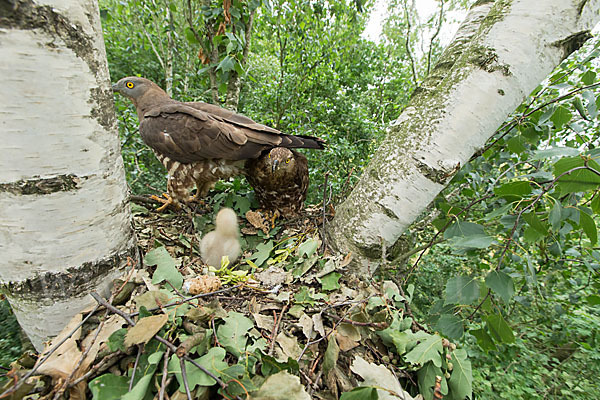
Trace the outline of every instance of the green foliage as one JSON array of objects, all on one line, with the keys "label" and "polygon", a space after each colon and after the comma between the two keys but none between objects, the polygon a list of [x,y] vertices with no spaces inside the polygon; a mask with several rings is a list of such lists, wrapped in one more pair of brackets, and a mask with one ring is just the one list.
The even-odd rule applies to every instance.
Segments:
[{"label": "green foliage", "polygon": [[[584,353],[595,359],[600,355],[587,353],[591,342],[596,343],[599,320],[594,300],[600,287],[598,276],[600,255],[597,250],[598,237],[596,216],[600,210],[600,174],[597,108],[600,102],[595,81],[597,66],[593,61],[598,55],[598,42],[594,41],[567,60],[520,106],[480,153],[464,166],[433,204],[440,216],[434,222],[434,230],[424,232],[420,238],[427,244],[434,236],[444,241],[419,263],[419,274],[410,279],[418,288],[414,308],[439,332],[446,337],[463,344],[468,351],[470,366],[462,363],[461,370],[473,372],[473,393],[480,398],[589,398],[597,366],[582,366],[580,356]],[[583,320],[588,321],[590,328],[581,330],[571,324]],[[452,356],[453,371],[457,371],[458,358]],[[404,345],[399,336],[395,344]],[[458,372],[455,382],[462,381]]]},{"label": "green foliage", "polygon": [[[22,351],[20,336],[20,328],[16,319],[10,308],[10,306],[6,300],[0,300],[0,331],[2,334],[0,337],[0,366],[7,368],[10,368],[10,364],[14,361],[21,355]],[[4,381],[4,377],[0,374],[0,383]]]}]

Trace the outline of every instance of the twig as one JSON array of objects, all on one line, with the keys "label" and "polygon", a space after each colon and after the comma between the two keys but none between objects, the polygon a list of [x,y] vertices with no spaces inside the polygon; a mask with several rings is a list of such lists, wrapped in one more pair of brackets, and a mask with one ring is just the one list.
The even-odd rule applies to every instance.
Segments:
[{"label": "twig", "polygon": [[[74,381],[68,384],[68,387],[72,387],[85,380],[91,376],[98,371],[102,372],[102,368],[108,365],[105,369],[106,369],[115,364],[123,353],[121,351],[117,351],[117,352],[109,354],[105,357],[97,364],[92,367],[86,374],[80,377]],[[112,362],[112,364],[108,363]]]},{"label": "twig", "polygon": [[[58,390],[54,398],[55,400],[59,398],[62,388],[69,388],[69,382],[80,367],[92,348],[101,330],[104,325],[105,320],[102,320],[96,329],[94,336],[87,349],[83,353],[79,359],[77,364],[71,373],[61,386],[61,389]],[[106,317],[106,312],[105,315]]]},{"label": "twig", "polygon": [[164,356],[163,371],[162,375],[161,384],[159,392],[159,400],[164,400],[165,391],[167,378],[168,374],[168,363],[170,352],[171,352],[169,348],[167,348],[167,349]]},{"label": "twig", "polygon": [[[243,284],[239,284],[234,286],[207,293],[203,293],[187,298],[158,307],[152,308],[146,311],[152,312],[164,308],[173,306],[177,306],[185,303],[199,298],[217,294],[229,291],[243,286]],[[131,317],[136,317],[140,312],[135,312],[128,315]]]},{"label": "twig", "polygon": [[189,385],[187,379],[186,369],[184,359],[180,357],[180,365],[182,377],[187,397],[188,400],[192,400],[192,396],[190,392]]},{"label": "twig", "polygon": [[427,66],[426,75],[429,75],[431,63],[431,58],[433,46],[433,44],[435,40],[439,34],[441,30],[443,19],[444,0],[441,0],[438,25],[437,28],[436,32],[432,35],[429,48],[427,60]]},{"label": "twig", "polygon": [[[100,304],[111,311],[125,319],[128,324],[135,327],[135,323],[130,316],[133,314],[128,314],[117,308],[109,303],[95,292],[89,294]],[[222,380],[217,377],[211,372],[204,367],[195,362],[195,361],[187,356],[183,356],[182,358],[190,362],[216,381],[224,390],[228,386]],[[163,344],[174,353],[177,351],[177,346],[157,334],[153,338]]]},{"label": "twig", "polygon": [[138,204],[142,204],[155,205],[157,202],[149,197],[137,195],[130,195],[130,201],[131,201]]},{"label": "twig", "polygon": [[275,339],[276,339],[279,326],[289,304],[285,304],[280,314],[279,318],[275,321],[272,334],[271,341],[268,353],[269,356],[272,356],[274,349]]},{"label": "twig", "polygon": [[139,361],[142,351],[142,345],[137,344],[138,349],[136,357],[133,368],[132,374],[129,385],[129,390],[131,393],[132,387],[133,389],[133,384],[136,374],[136,372]]},{"label": "twig", "polygon": [[361,326],[372,327],[378,330],[384,329],[388,327],[389,325],[388,323],[384,322],[360,322],[345,318],[342,318],[336,315],[329,313],[324,312],[324,314],[330,318],[333,318],[343,323],[346,323],[355,326]]},{"label": "twig", "polygon": [[407,53],[407,55],[410,61],[411,70],[413,77],[415,87],[418,85],[418,79],[415,67],[415,61],[412,54],[411,50],[410,41],[411,25],[410,20],[410,16],[408,12],[407,0],[403,0],[402,4],[405,12],[406,28],[405,48]]},{"label": "twig", "polygon": [[37,362],[33,369],[26,374],[23,378],[16,383],[13,387],[6,390],[0,394],[0,399],[5,397],[9,394],[13,393],[30,377],[35,374],[41,365],[61,346],[69,339],[70,339],[73,334],[96,312],[99,307],[97,304],[92,311],[65,337],[56,344],[48,352],[44,357]]},{"label": "twig", "polygon": [[322,241],[321,252],[322,250],[323,252],[326,247],[325,233],[326,219],[327,194],[328,184],[328,180],[329,172],[328,170],[325,174],[324,180],[323,197],[323,208],[322,235]]}]

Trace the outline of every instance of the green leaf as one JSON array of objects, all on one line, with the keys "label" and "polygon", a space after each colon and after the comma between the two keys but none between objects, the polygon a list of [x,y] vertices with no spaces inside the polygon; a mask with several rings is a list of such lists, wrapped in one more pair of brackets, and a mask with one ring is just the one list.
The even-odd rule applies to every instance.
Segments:
[{"label": "green leaf", "polygon": [[565,124],[569,122],[572,118],[572,114],[568,108],[562,105],[559,105],[554,112],[550,118],[554,125],[557,130],[561,130]]},{"label": "green leaf", "polygon": [[235,67],[234,63],[234,59],[228,55],[220,62],[219,63],[216,70],[220,70],[224,72],[228,72],[234,70]]},{"label": "green leaf", "polygon": [[328,343],[326,351],[324,355],[322,367],[323,373],[326,374],[333,370],[336,365],[338,361],[339,351],[339,347],[335,338],[335,335],[330,335],[328,339]]},{"label": "green leaf", "polygon": [[507,141],[507,146],[509,150],[510,151],[515,154],[519,154],[527,150],[523,143],[524,143],[524,139],[519,135],[511,138]]},{"label": "green leaf", "polygon": [[541,221],[535,212],[530,212],[522,214],[523,219],[534,229],[538,232],[543,235],[547,235],[548,234],[548,230],[544,223]]},{"label": "green leaf", "polygon": [[458,304],[469,305],[479,298],[479,286],[477,281],[469,277],[463,276],[459,276],[450,279],[446,284],[445,295],[445,304]]},{"label": "green leaf", "polygon": [[487,275],[485,279],[485,283],[487,287],[491,289],[502,298],[505,303],[508,303],[514,294],[514,283],[512,278],[504,272],[500,271],[493,270]]},{"label": "green leaf", "polygon": [[596,82],[596,72],[593,71],[593,70],[589,70],[582,74],[580,78],[584,85],[590,85]]},{"label": "green leaf", "polygon": [[518,181],[507,183],[494,189],[494,191],[498,196],[508,198],[516,198],[518,199],[527,196],[532,193],[532,189],[530,183],[525,181]]},{"label": "green leaf", "polygon": [[253,254],[250,258],[255,260],[256,266],[260,267],[269,257],[272,250],[274,246],[272,240],[270,240],[266,243],[261,243],[256,246],[257,252]]},{"label": "green leaf", "polygon": [[457,340],[461,338],[464,333],[464,329],[462,320],[456,316],[451,314],[442,314],[438,320],[434,329],[440,332],[445,336],[451,339]]},{"label": "green leaf", "polygon": [[261,357],[261,371],[262,375],[266,377],[273,374],[277,373],[283,370],[287,370],[296,373],[299,371],[299,363],[294,359],[289,356],[287,362],[281,362],[277,361],[274,357],[264,354],[260,351]]},{"label": "green leaf", "polygon": [[465,349],[457,349],[452,352],[452,362],[454,367],[451,374],[448,384],[452,394],[452,397],[456,399],[463,399],[467,397],[472,398],[472,380],[473,382],[471,362],[467,358],[467,353]]},{"label": "green leaf", "polygon": [[[569,157],[558,160],[554,165],[554,174],[555,178],[561,176],[557,185],[563,194],[594,190],[600,186],[600,175],[599,175],[592,171],[585,169],[574,170],[575,168],[582,167],[585,165],[584,159],[580,157]],[[588,160],[588,167],[600,173],[600,166],[595,160]],[[566,173],[570,171],[573,171],[567,175]]]},{"label": "green leaf", "polygon": [[552,229],[556,231],[560,228],[560,224],[562,221],[562,205],[558,200],[554,200],[554,205],[552,209],[549,214],[549,221],[552,225]]},{"label": "green leaf", "polygon": [[588,215],[584,210],[580,208],[580,212],[579,221],[581,227],[586,234],[590,240],[592,247],[597,243],[598,237],[597,228],[594,220],[592,216]]},{"label": "green leaf", "polygon": [[127,333],[127,328],[121,328],[112,333],[110,336],[107,344],[110,351],[115,352],[119,350],[124,351],[127,349],[124,344],[124,340]]},{"label": "green leaf", "polygon": [[427,362],[423,367],[419,369],[417,373],[419,390],[424,397],[424,399],[430,400],[433,399],[433,389],[435,385],[436,376],[442,376],[441,391],[444,395],[448,394],[447,382],[442,371],[440,367],[437,367],[430,362]]},{"label": "green leaf", "polygon": [[591,296],[587,296],[586,299],[587,303],[592,306],[599,305],[600,303],[600,296],[596,295],[589,295]]},{"label": "green leaf", "polygon": [[310,258],[316,251],[318,247],[318,241],[313,238],[309,238],[300,245],[299,244],[298,251],[298,256],[301,257],[306,256]]},{"label": "green leaf", "polygon": [[575,96],[572,101],[572,103],[577,111],[581,117],[582,118],[589,121],[590,120],[589,116],[588,116],[582,101],[580,97],[579,96]]},{"label": "green leaf", "polygon": [[530,158],[534,161],[539,161],[555,157],[562,157],[566,156],[570,157],[579,155],[580,153],[578,149],[567,147],[553,147],[547,149],[539,150],[535,151],[534,155]]},{"label": "green leaf", "polygon": [[233,355],[239,358],[246,348],[248,331],[255,326],[253,322],[242,314],[237,312],[229,312],[227,317],[223,319],[226,323],[218,327],[217,332],[217,337],[222,346]]},{"label": "green leaf", "polygon": [[319,279],[320,282],[322,286],[322,290],[326,291],[330,291],[338,289],[341,287],[338,281],[342,275],[340,273],[336,272],[332,272],[328,274]]},{"label": "green leaf", "polygon": [[496,346],[493,340],[486,330],[482,329],[478,329],[474,330],[470,330],[469,333],[473,335],[477,340],[478,345],[486,352],[496,350]]},{"label": "green leaf", "polygon": [[[228,364],[224,360],[226,353],[225,349],[218,347],[212,347],[205,355],[194,361],[218,377],[221,377],[221,372],[228,368]],[[190,390],[194,390],[196,386],[212,386],[216,384],[216,381],[190,362],[185,361],[186,375]],[[180,361],[179,357],[174,353],[170,359],[168,365],[168,372],[174,374],[180,386],[178,391],[185,392],[185,387],[182,377]]]},{"label": "green leaf", "polygon": [[479,249],[484,249],[488,247],[495,242],[493,238],[485,234],[481,235],[474,235],[463,237],[454,237],[448,241],[448,245],[457,250],[461,250],[465,251]]},{"label": "green leaf", "polygon": [[302,286],[294,296],[295,303],[303,304],[316,305],[317,301],[323,299],[327,297],[327,295],[320,293],[315,293],[315,289],[311,287],[311,288],[305,287],[307,286]]},{"label": "green leaf", "polygon": [[164,247],[159,247],[147,253],[144,259],[144,263],[149,266],[157,265],[157,268],[152,279],[152,283],[158,284],[165,280],[170,282],[176,289],[181,289],[183,281],[183,277],[176,268],[175,263],[173,259]]},{"label": "green leaf", "polygon": [[457,221],[449,226],[447,230],[444,233],[444,238],[447,239],[458,236],[459,237],[469,236],[473,236],[485,234],[484,227],[481,225],[474,223]]},{"label": "green leaf", "polygon": [[405,356],[405,360],[410,363],[423,365],[429,361],[433,362],[434,366],[441,367],[441,355],[443,348],[442,343],[442,339],[439,335],[435,334],[433,335],[428,335],[428,337],[416,346]]},{"label": "green leaf", "polygon": [[515,343],[515,338],[512,330],[500,314],[494,314],[487,317],[487,323],[486,325],[492,336],[496,341],[504,343]]},{"label": "green leaf", "polygon": [[119,399],[129,391],[129,378],[125,376],[118,376],[111,374],[104,374],[90,381],[88,385],[92,394],[94,400],[115,399]]},{"label": "green leaf", "polygon": [[357,387],[350,391],[342,393],[339,400],[378,400],[379,398],[377,393],[377,389],[372,387]]},{"label": "green leaf", "polygon": [[596,194],[598,195],[595,195],[590,204],[590,205],[592,209],[595,214],[600,214],[600,195]]}]

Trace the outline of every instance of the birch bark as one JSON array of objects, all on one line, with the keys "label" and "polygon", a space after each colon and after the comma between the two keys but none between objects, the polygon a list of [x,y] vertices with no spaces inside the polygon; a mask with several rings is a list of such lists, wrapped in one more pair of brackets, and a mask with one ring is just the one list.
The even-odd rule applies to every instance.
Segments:
[{"label": "birch bark", "polygon": [[335,217],[326,232],[328,243],[339,252],[353,252],[355,269],[362,272],[375,271],[381,263],[382,248],[391,246],[445,186],[454,175],[486,141],[509,115],[540,82],[565,58],[591,36],[589,32],[600,19],[600,0],[545,0],[533,2],[528,0],[499,0],[495,1],[478,1],[471,9],[453,41],[422,85],[413,95],[408,106],[394,123],[349,198],[337,208]]},{"label": "birch bark", "polygon": [[0,283],[21,325],[38,351],[47,338],[58,333],[72,316],[94,301],[87,294],[94,289],[106,295],[112,280],[121,274],[128,257],[138,259],[128,202],[128,194],[120,152],[113,102],[97,3],[93,0],[21,0],[0,3],[0,123],[2,131],[0,171]]}]

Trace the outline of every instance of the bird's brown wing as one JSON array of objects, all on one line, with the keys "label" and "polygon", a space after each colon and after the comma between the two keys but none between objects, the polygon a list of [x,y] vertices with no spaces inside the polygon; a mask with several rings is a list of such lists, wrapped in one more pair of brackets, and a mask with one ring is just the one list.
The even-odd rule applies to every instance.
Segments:
[{"label": "bird's brown wing", "polygon": [[[217,114],[193,107],[185,103],[170,102],[158,106],[145,113],[140,125],[140,133],[144,142],[159,153],[177,161],[187,163],[207,159],[241,160],[258,157],[263,150],[277,146],[293,147],[323,148],[323,141],[316,138],[287,135],[264,125],[258,124],[246,117],[230,112],[229,120]],[[225,114],[219,107],[213,106],[217,108],[221,114]]]},{"label": "bird's brown wing", "polygon": [[259,142],[264,139],[264,134],[274,134],[281,137],[281,142],[277,146],[291,148],[302,148],[323,149],[325,144],[323,140],[312,136],[304,135],[291,135],[285,134],[276,129],[270,127],[256,122],[248,117],[234,112],[230,110],[212,104],[201,102],[188,102],[183,104],[205,112],[225,122],[233,124],[239,127],[248,129],[255,134],[251,135],[251,139]]}]

